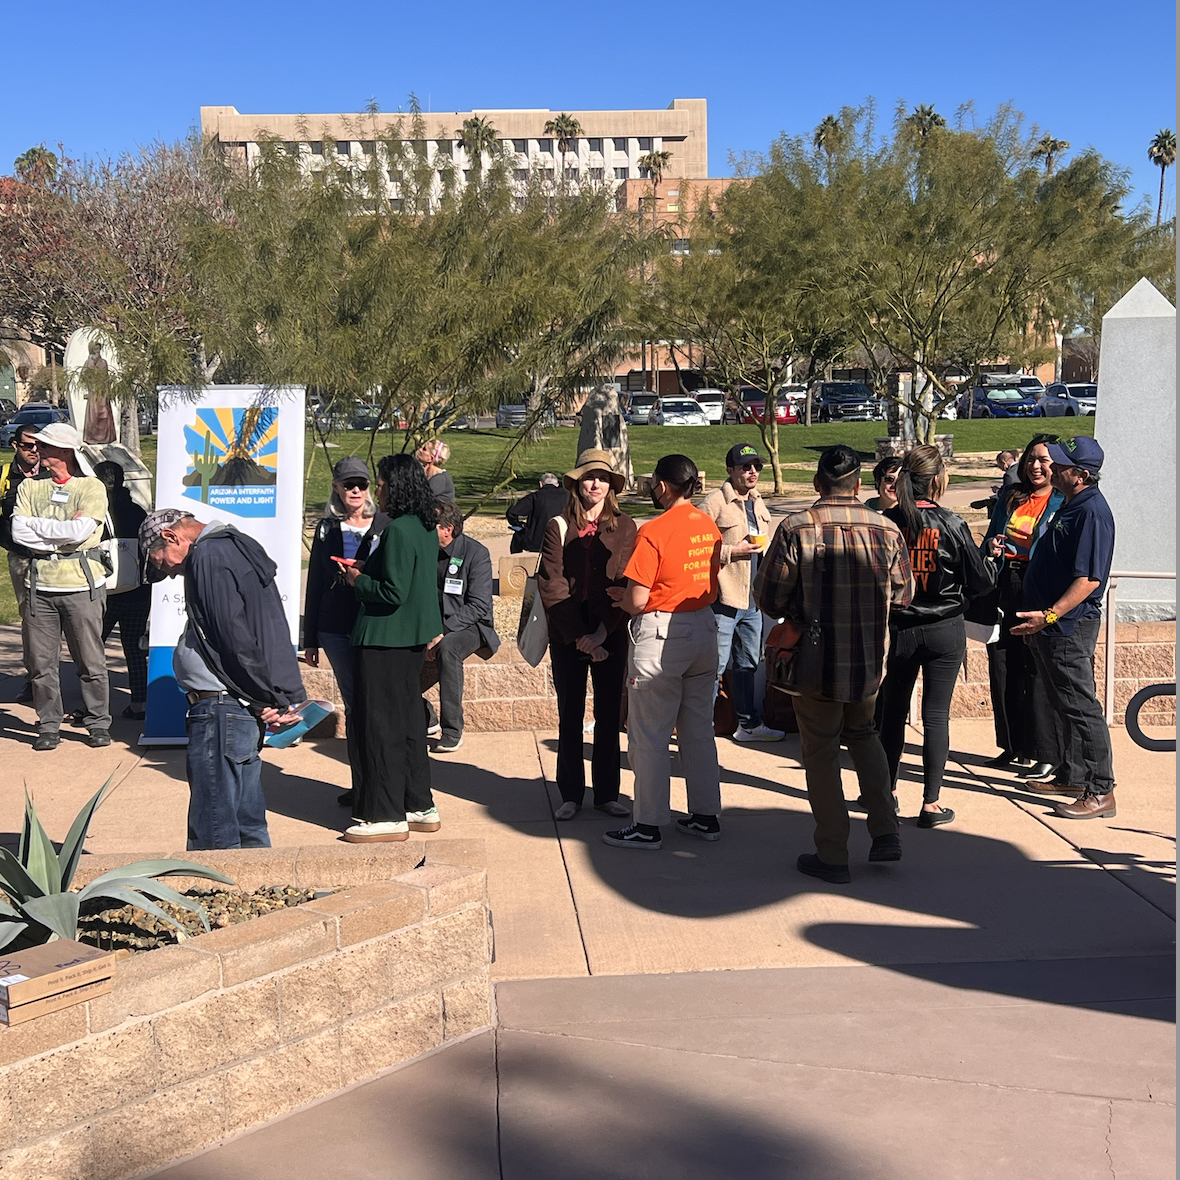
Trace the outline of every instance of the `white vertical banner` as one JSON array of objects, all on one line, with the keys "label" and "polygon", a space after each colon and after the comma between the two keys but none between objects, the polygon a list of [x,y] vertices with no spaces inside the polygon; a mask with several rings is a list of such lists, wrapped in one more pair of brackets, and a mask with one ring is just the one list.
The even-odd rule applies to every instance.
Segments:
[{"label": "white vertical banner", "polygon": [[[190,389],[160,388],[155,507],[185,509],[205,524],[221,520],[258,540],[277,566],[276,583],[282,598],[293,645],[298,643],[301,585],[305,424],[304,387],[211,386],[195,397]],[[185,745],[185,701],[172,675],[172,654],[187,622],[182,578],[170,578],[154,584],[151,610],[147,713],[141,745]]]}]

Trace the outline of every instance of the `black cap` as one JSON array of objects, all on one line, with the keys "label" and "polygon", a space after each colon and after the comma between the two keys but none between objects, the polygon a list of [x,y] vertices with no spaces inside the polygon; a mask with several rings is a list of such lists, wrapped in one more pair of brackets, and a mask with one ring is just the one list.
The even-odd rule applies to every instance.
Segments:
[{"label": "black cap", "polygon": [[753,445],[748,443],[735,445],[727,452],[726,463],[727,468],[741,467],[749,463],[755,463],[759,471],[764,467],[764,461]]},{"label": "black cap", "polygon": [[371,477],[368,467],[363,460],[355,456],[348,456],[338,460],[333,469],[333,482],[342,482],[347,479],[354,478],[361,478],[371,482]]}]

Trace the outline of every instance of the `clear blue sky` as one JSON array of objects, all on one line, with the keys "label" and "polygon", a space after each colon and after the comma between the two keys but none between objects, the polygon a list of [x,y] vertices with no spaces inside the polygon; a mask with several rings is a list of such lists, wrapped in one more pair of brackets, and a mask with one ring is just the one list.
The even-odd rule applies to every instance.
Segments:
[{"label": "clear blue sky", "polygon": [[[897,100],[931,103],[948,118],[969,99],[984,113],[1009,100],[1043,129],[1132,169],[1135,188],[1155,202],[1159,173],[1145,158],[1149,140],[1175,119],[1175,6],[1168,0],[1081,1],[1056,7],[1004,0],[906,0],[888,5],[867,0],[642,3],[542,4],[528,0],[391,3],[219,0],[179,4],[126,0],[103,6],[60,0],[47,9],[30,2],[14,5],[4,19],[7,67],[0,96],[0,173],[29,145],[62,143],[70,154],[113,154],[154,139],[175,140],[196,124],[200,105],[232,105],[242,112],[355,112],[372,96],[384,110],[395,110],[412,90],[434,110],[527,107],[577,109],[665,107],[675,96],[709,99],[710,174],[728,175],[730,152],[764,149],[779,132],[808,133],[824,115],[873,96],[887,117]],[[1169,175],[1166,206],[1174,209],[1174,168]]]}]

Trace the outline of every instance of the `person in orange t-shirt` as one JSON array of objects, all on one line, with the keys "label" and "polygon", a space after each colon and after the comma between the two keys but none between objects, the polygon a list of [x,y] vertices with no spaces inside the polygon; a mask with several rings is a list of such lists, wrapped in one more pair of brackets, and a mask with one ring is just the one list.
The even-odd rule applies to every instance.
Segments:
[{"label": "person in orange t-shirt", "polygon": [[604,833],[605,842],[616,847],[661,848],[661,828],[670,822],[670,741],[675,727],[688,795],[690,816],[675,823],[679,831],[711,841],[719,839],[719,770],[713,730],[713,686],[718,658],[716,617],[710,607],[717,597],[721,539],[712,518],[691,504],[700,479],[696,465],[684,455],[667,455],[658,462],[650,494],[662,515],[642,526],[624,574],[629,581],[620,605],[632,618],[629,627],[632,642],[628,666],[628,758],[635,777],[635,822],[623,829]]}]

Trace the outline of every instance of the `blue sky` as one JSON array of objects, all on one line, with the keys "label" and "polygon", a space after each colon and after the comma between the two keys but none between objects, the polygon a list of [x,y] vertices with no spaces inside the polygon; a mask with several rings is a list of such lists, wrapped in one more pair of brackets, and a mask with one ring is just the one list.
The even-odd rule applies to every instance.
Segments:
[{"label": "blue sky", "polygon": [[[278,2],[208,0],[188,5],[126,0],[104,6],[51,0],[47,5],[19,3],[6,16],[7,71],[0,97],[0,173],[29,145],[63,143],[70,154],[112,154],[155,139],[175,139],[196,124],[200,105],[233,105],[243,112],[355,112],[372,96],[384,110],[395,110],[412,90],[434,110],[510,107],[576,109],[665,107],[675,96],[709,99],[710,174],[729,175],[729,152],[764,149],[779,132],[806,133],[826,114],[873,96],[886,116],[898,101],[931,103],[948,118],[968,100],[985,113],[1010,100],[1037,125],[1078,148],[1092,146],[1133,173],[1134,188],[1155,203],[1159,173],[1146,159],[1146,146],[1159,128],[1175,125],[1175,8],[1169,0],[1080,1],[1071,5],[912,0],[889,4],[864,0],[651,4],[604,0],[578,5],[509,0],[497,6],[453,0],[444,3]],[[1169,174],[1166,207],[1174,209],[1174,168]]]}]

